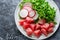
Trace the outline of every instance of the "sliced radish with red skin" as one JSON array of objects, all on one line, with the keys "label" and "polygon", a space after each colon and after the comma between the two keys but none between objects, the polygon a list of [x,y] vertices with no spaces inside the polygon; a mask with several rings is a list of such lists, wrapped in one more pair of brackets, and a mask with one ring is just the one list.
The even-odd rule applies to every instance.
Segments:
[{"label": "sliced radish with red skin", "polygon": [[32,4],[29,2],[28,2],[23,5],[26,6],[32,7]]},{"label": "sliced radish with red skin", "polygon": [[38,15],[36,11],[36,14],[33,18],[35,21],[38,17]]},{"label": "sliced radish with red skin", "polygon": [[32,9],[32,8],[28,6],[25,6],[22,8],[28,10],[29,13]]},{"label": "sliced radish with red skin", "polygon": [[20,12],[20,17],[22,18],[26,18],[28,15],[28,11],[26,9],[22,9]]},{"label": "sliced radish with red skin", "polygon": [[33,10],[30,11],[28,16],[32,18],[36,15],[36,12]]}]

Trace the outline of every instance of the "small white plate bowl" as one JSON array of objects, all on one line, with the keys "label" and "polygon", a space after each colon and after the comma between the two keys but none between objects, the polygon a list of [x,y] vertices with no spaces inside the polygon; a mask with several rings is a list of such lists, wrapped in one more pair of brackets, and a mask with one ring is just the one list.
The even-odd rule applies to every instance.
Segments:
[{"label": "small white plate bowl", "polygon": [[54,30],[53,28],[54,32],[50,34],[46,37],[47,36],[42,35],[38,38],[34,37],[36,36],[29,37],[21,26],[20,27],[18,23],[20,20],[18,14],[20,10],[19,4],[23,1],[21,0],[21,1],[17,6],[16,8],[14,18],[15,16],[15,22],[19,31],[24,35],[29,38],[32,39],[36,40],[40,40],[45,39],[51,36],[55,33],[59,26],[59,21],[60,17],[58,16],[60,16],[59,11],[59,9],[53,0],[46,0],[49,4],[50,6],[55,8],[56,10],[56,15],[55,20],[57,23],[54,28]]}]

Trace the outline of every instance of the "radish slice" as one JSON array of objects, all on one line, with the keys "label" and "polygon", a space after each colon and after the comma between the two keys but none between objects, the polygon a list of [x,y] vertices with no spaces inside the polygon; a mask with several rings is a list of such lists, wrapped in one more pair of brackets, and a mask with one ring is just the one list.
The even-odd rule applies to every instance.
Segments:
[{"label": "radish slice", "polygon": [[27,9],[29,12],[33,9],[32,8],[28,6],[24,6],[23,9]]},{"label": "radish slice", "polygon": [[30,11],[28,16],[32,18],[36,15],[36,13],[33,9],[32,11]]},{"label": "radish slice", "polygon": [[22,18],[26,18],[28,15],[28,11],[26,9],[22,9],[20,12],[20,17]]},{"label": "radish slice", "polygon": [[24,4],[24,6],[28,6],[32,8],[32,4],[28,2]]},{"label": "radish slice", "polygon": [[33,18],[35,21],[38,17],[38,14],[36,12],[36,14]]}]

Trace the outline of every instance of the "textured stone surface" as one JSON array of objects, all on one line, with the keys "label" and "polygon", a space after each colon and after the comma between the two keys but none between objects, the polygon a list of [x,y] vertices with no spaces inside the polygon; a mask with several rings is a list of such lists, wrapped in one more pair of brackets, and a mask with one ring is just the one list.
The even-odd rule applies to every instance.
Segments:
[{"label": "textured stone surface", "polygon": [[[32,40],[30,39],[29,39],[20,33],[18,29],[16,27],[14,20],[14,12],[17,5],[20,1],[21,0],[0,0],[0,40]],[[47,39],[44,40],[60,40],[60,27],[55,34],[51,37]],[[60,0],[54,0],[58,6],[60,9]]]}]

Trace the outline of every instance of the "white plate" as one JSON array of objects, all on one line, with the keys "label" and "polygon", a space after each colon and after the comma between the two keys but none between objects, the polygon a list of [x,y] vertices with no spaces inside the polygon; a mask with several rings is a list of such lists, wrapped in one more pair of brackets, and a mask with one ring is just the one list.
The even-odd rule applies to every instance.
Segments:
[{"label": "white plate", "polygon": [[53,0],[47,0],[45,1],[49,2],[50,6],[55,8],[56,10],[56,15],[55,19],[57,23],[54,28],[54,32],[48,35],[47,37],[43,35],[38,38],[37,38],[33,36],[31,37],[27,36],[27,35],[23,28],[21,26],[20,27],[18,23],[20,19],[19,20],[18,12],[20,11],[19,4],[22,2],[20,2],[16,8],[14,18],[15,16],[15,22],[17,26],[17,27],[22,34],[31,39],[36,39],[34,40],[41,39],[39,40],[44,39],[45,39],[51,36],[55,33],[59,26],[59,15],[60,17],[59,13],[59,9]]}]

